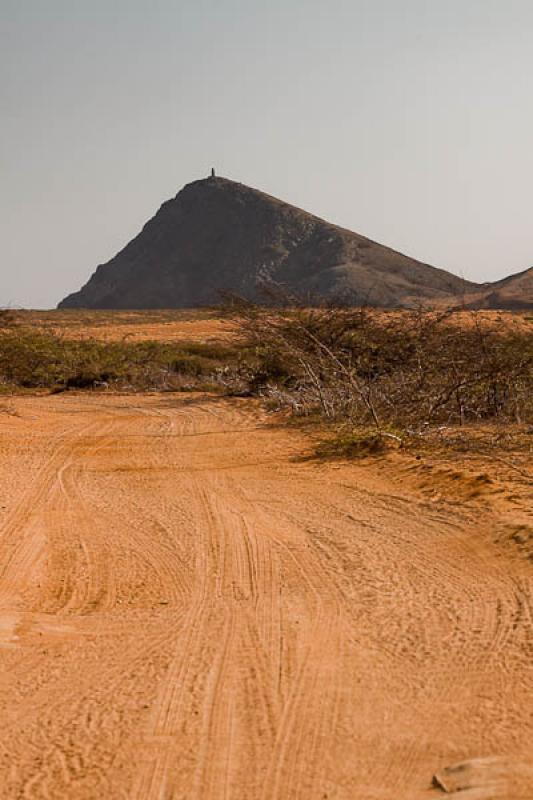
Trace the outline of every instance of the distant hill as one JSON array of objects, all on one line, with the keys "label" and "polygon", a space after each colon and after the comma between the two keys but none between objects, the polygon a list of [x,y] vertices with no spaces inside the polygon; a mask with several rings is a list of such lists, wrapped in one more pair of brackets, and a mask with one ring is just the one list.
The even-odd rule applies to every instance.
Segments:
[{"label": "distant hill", "polygon": [[334,225],[259,191],[224,178],[212,177],[186,185],[173,199],[166,202],[133,240],[111,260],[98,268],[84,287],[61,302],[59,308],[93,308],[118,309],[181,308],[210,305],[219,302],[221,290],[230,291],[253,300],[262,300],[268,287],[310,303],[323,299],[392,308],[449,301],[455,304],[466,295],[472,300],[481,292],[489,293],[488,285],[480,286],[401,254],[357,234]]},{"label": "distant hill", "polygon": [[465,297],[465,304],[467,308],[478,309],[491,309],[524,310],[533,309],[533,267],[522,272],[507,277],[497,282],[482,285],[473,297]]}]

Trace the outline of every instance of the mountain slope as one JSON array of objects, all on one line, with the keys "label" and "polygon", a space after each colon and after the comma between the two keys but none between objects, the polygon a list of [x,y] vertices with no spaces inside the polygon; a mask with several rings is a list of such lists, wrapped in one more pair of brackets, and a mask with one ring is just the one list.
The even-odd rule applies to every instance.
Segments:
[{"label": "mountain slope", "polygon": [[266,286],[275,286],[302,299],[333,298],[356,304],[366,303],[377,306],[392,307],[432,301],[473,291],[479,287],[447,272],[424,264],[244,185],[222,178],[210,178],[189,184],[172,199],[166,202],[133,240],[108,263],[100,266],[82,289],[60,302],[61,308],[172,308],[201,306],[216,303],[220,298],[220,290],[230,290],[252,299],[260,299]]}]

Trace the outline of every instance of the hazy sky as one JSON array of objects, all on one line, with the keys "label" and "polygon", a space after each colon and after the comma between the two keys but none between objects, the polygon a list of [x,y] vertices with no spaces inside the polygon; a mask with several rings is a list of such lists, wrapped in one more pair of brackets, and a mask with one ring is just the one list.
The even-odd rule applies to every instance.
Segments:
[{"label": "hazy sky", "polygon": [[533,261],[532,205],[533,177],[533,2],[525,0],[284,0],[0,0],[0,303],[48,308],[85,282],[97,264],[110,259],[184,183],[206,176],[212,164],[223,175],[256,187],[420,259],[475,280],[491,280],[529,267]]}]

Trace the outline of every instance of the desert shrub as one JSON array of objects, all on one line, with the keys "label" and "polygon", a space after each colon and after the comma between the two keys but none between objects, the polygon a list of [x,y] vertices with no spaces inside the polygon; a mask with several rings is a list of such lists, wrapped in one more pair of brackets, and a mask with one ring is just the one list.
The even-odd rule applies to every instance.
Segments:
[{"label": "desert shrub", "polygon": [[181,350],[188,355],[200,357],[206,359],[217,360],[221,362],[228,362],[235,358],[237,354],[236,348],[231,346],[216,342],[187,342],[180,345]]},{"label": "desert shrub", "polygon": [[326,458],[351,458],[370,455],[377,455],[383,453],[390,447],[392,442],[401,443],[401,438],[397,435],[379,431],[374,428],[368,429],[362,429],[340,434],[334,437],[320,442],[315,449],[315,456]]},{"label": "desert shrub", "polygon": [[194,388],[194,381],[201,379],[202,386],[216,383],[217,374],[227,364],[222,358],[238,357],[234,352],[217,350],[214,346],[203,350],[195,345],[184,345],[149,341],[139,342],[104,342],[91,339],[79,341],[64,339],[52,334],[28,328],[7,328],[0,331],[0,384],[5,387],[32,389],[52,388],[58,390],[74,388],[79,389],[113,386],[125,389],[141,389],[154,388],[165,389]]},{"label": "desert shrub", "polygon": [[180,355],[171,362],[170,367],[172,372],[189,376],[198,376],[202,374],[204,370],[204,364],[203,360],[193,356],[187,355]]},{"label": "desert shrub", "polygon": [[527,330],[510,328],[498,320],[484,321],[474,312],[466,319],[447,312],[400,311],[390,312],[336,308],[268,310],[243,304],[236,313],[242,332],[256,349],[257,366],[249,380],[252,390],[292,407],[296,413],[319,413],[331,420],[350,420],[360,425],[370,424],[377,430],[400,426],[405,429],[435,424],[462,424],[469,420],[494,419],[522,422],[531,421],[533,408],[533,335]]}]

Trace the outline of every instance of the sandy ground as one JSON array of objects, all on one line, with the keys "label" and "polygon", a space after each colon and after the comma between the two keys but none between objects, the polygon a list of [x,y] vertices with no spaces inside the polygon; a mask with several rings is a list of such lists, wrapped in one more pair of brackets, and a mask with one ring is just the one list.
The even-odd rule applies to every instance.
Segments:
[{"label": "sandy ground", "polygon": [[237,339],[236,326],[232,321],[213,311],[192,310],[146,311],[19,311],[14,313],[16,323],[21,326],[34,328],[54,334],[70,340],[126,341],[195,342],[228,342]]},{"label": "sandy ground", "polygon": [[[216,342],[227,343],[238,340],[240,334],[234,321],[213,310],[189,309],[185,310],[156,310],[128,311],[80,310],[20,311],[12,312],[17,325],[45,331],[70,340],[95,339],[101,341],[143,341],[148,340],[164,342]],[[474,324],[506,331],[524,332],[532,330],[533,318],[531,313],[487,311],[476,312],[456,312],[451,318],[452,324],[469,327]],[[383,316],[391,317],[402,312],[386,311]]]},{"label": "sandy ground", "polygon": [[512,498],[492,487],[464,493],[455,488],[428,491],[411,467],[388,460],[342,464],[302,460],[307,444],[302,434],[274,426],[253,402],[201,396],[110,396],[90,394],[15,398],[0,421],[0,797],[57,800],[424,800],[448,795],[469,800],[533,798],[533,653],[532,562],[523,551],[502,542],[502,526],[512,523]]}]

